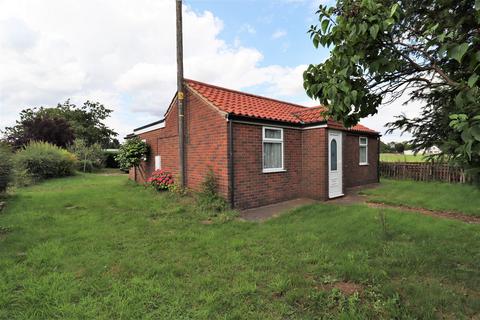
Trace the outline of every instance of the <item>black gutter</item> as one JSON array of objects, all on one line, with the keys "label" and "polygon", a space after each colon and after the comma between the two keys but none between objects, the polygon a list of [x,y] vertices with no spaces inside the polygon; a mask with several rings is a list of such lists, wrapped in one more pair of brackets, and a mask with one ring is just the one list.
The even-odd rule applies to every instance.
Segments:
[{"label": "black gutter", "polygon": [[161,119],[163,120],[156,121],[145,125],[137,128],[133,129],[134,132],[137,131],[148,128],[149,127],[162,123],[166,120],[165,119]]},{"label": "black gutter", "polygon": [[231,208],[233,209],[234,207],[234,157],[233,128],[233,123],[230,118],[230,113],[228,116],[227,114],[228,128],[228,152],[229,156],[228,163],[228,169],[230,188],[230,200],[229,198]]}]

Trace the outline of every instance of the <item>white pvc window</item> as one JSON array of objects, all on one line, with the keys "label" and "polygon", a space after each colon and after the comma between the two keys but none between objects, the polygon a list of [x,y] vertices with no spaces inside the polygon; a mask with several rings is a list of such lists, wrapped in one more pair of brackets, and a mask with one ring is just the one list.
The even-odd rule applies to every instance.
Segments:
[{"label": "white pvc window", "polygon": [[359,137],[359,164],[362,165],[367,165],[368,163],[368,138],[364,137]]},{"label": "white pvc window", "polygon": [[284,171],[284,152],[283,133],[283,129],[279,128],[263,127],[263,172],[267,173],[272,172]]},{"label": "white pvc window", "polygon": [[157,170],[161,169],[161,156],[157,155],[156,157],[155,155],[155,170]]}]

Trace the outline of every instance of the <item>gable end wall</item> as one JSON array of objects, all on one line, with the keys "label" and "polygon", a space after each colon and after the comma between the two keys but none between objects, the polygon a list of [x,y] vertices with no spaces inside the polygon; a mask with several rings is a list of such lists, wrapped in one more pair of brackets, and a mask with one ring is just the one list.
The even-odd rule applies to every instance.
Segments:
[{"label": "gable end wall", "polygon": [[[187,89],[185,97],[186,101],[185,115],[186,133],[185,137],[186,177],[186,187],[195,190],[199,190],[209,169],[213,169],[218,185],[219,192],[226,200],[228,196],[228,180],[227,123],[222,114],[200,99]],[[165,119],[165,127],[163,128],[140,134],[139,139],[145,139],[151,149],[150,156],[137,170],[131,169],[129,173],[129,178],[143,184],[155,169],[155,156],[160,154],[163,169],[173,174],[176,179],[179,173],[178,124],[178,111],[175,99]]]}]

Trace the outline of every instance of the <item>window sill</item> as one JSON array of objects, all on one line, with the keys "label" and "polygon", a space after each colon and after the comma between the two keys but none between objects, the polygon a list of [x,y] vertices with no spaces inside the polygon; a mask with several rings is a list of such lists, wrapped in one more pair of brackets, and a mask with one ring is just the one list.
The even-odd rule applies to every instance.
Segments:
[{"label": "window sill", "polygon": [[262,172],[265,173],[274,173],[285,172],[288,170],[282,169],[263,169]]},{"label": "window sill", "polygon": [[367,166],[370,164],[368,163],[359,163],[360,166]]}]

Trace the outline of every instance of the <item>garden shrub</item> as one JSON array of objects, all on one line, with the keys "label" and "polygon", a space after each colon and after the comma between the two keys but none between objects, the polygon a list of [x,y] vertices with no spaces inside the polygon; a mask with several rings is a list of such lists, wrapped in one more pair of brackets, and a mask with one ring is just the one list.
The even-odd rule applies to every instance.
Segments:
[{"label": "garden shrub", "polygon": [[4,192],[6,189],[11,179],[12,175],[13,164],[12,159],[12,152],[9,146],[5,144],[1,143],[0,144],[0,193]]},{"label": "garden shrub", "polygon": [[104,167],[105,159],[105,155],[99,143],[89,145],[82,139],[76,139],[69,149],[73,153],[74,153],[78,161],[78,165],[77,166],[78,170],[85,172],[91,172],[100,169]]},{"label": "garden shrub", "polygon": [[51,178],[73,175],[77,164],[77,160],[75,155],[66,150],[45,142],[31,142],[13,156],[16,172],[18,173],[19,182],[21,183],[26,181],[33,182]]},{"label": "garden shrub", "polygon": [[126,171],[133,167],[138,167],[143,159],[148,157],[149,148],[147,143],[141,140],[137,137],[130,138],[120,147],[119,152],[115,157],[115,160],[118,162],[121,169]]},{"label": "garden shrub", "polygon": [[213,170],[209,169],[202,184],[200,193],[198,195],[197,199],[199,207],[204,210],[209,211],[220,212],[226,210],[228,206],[224,198],[218,194],[218,183]]},{"label": "garden shrub", "polygon": [[182,186],[174,181],[174,183],[168,186],[168,190],[172,193],[181,196],[186,196],[188,193],[188,189]]},{"label": "garden shrub", "polygon": [[168,190],[170,186],[174,184],[174,180],[172,175],[169,173],[165,171],[160,169],[161,170],[155,170],[152,174],[147,180],[147,184],[151,186],[158,191],[167,190]]}]

